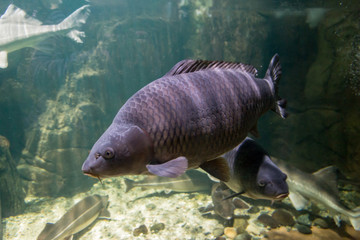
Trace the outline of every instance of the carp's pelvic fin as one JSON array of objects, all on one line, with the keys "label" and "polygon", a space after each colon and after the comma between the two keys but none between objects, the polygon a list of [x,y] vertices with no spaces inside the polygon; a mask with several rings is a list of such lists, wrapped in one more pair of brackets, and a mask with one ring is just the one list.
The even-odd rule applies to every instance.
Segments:
[{"label": "carp's pelvic fin", "polygon": [[226,160],[222,157],[219,157],[215,159],[201,164],[200,167],[201,168],[208,173],[214,177],[220,180],[225,182],[229,181],[230,177],[230,170]]}]

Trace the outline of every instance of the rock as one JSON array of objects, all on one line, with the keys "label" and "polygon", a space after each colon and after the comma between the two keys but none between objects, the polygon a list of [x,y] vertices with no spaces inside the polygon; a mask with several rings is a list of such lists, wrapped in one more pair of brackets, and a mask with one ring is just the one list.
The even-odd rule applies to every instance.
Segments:
[{"label": "rock", "polygon": [[305,225],[301,224],[296,224],[295,226],[297,230],[301,233],[306,234],[311,234],[312,232],[311,228]]},{"label": "rock", "polygon": [[249,234],[245,232],[246,233],[242,233],[238,235],[233,239],[235,240],[251,240],[252,238],[250,234],[249,236]]},{"label": "rock", "polygon": [[16,169],[16,164],[10,152],[10,142],[5,137],[0,135],[0,222],[2,217],[6,217],[18,214],[22,212],[25,207],[25,203],[24,201],[25,197],[25,193],[23,189],[23,185],[19,174]]},{"label": "rock", "polygon": [[298,216],[296,220],[299,224],[305,225],[307,226],[311,226],[312,222],[310,218],[310,215],[308,214],[304,214],[299,216]]},{"label": "rock", "polygon": [[237,233],[236,229],[233,227],[226,227],[224,230],[224,235],[229,238],[232,239],[234,239],[236,237]]},{"label": "rock", "polygon": [[274,220],[275,219],[280,225],[287,226],[293,226],[295,223],[295,221],[292,214],[288,211],[283,209],[277,209],[273,212],[272,216]]},{"label": "rock", "polygon": [[165,224],[163,223],[157,223],[155,224],[150,227],[150,231],[154,233],[158,233],[160,231],[165,229]]},{"label": "rock", "polygon": [[248,226],[248,221],[246,219],[240,218],[235,218],[234,220],[233,227],[236,228],[238,234],[242,233],[246,231],[246,227]]},{"label": "rock", "polygon": [[257,222],[258,221],[265,226],[269,226],[271,228],[276,228],[280,226],[278,222],[273,218],[267,214],[262,214],[257,218]]},{"label": "rock", "polygon": [[212,233],[214,233],[212,234],[216,237],[222,236],[224,233],[224,229],[222,228],[215,228]]},{"label": "rock", "polygon": [[134,229],[133,234],[135,236],[140,236],[142,234],[147,234],[148,232],[148,230],[146,226],[144,225],[140,225],[139,227]]},{"label": "rock", "polygon": [[313,225],[321,227],[321,228],[325,229],[329,228],[329,224],[323,219],[321,218],[317,218],[313,221]]}]

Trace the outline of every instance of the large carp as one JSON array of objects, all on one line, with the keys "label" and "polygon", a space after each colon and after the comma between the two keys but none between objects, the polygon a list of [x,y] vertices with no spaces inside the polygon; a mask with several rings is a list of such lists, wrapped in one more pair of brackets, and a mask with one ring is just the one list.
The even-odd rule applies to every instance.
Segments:
[{"label": "large carp", "polygon": [[83,173],[97,178],[104,177],[135,174],[154,174],[167,177],[176,177],[184,173],[186,169],[200,167],[215,177],[223,181],[228,181],[230,174],[227,162],[221,155],[237,146],[247,136],[248,132],[257,133],[256,125],[259,117],[270,109],[286,118],[285,101],[279,98],[277,94],[278,84],[281,74],[281,67],[277,53],[271,60],[264,78],[256,78],[257,70],[252,66],[240,63],[194,60],[184,60],[178,63],[164,76],[148,84],[132,96],[121,108],[109,127],[93,146],[88,157],[82,167]]}]

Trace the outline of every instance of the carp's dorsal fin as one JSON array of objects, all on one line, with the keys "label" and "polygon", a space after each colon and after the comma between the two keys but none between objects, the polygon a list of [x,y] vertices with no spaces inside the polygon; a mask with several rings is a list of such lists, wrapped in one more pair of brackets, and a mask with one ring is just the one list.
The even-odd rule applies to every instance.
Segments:
[{"label": "carp's dorsal fin", "polygon": [[318,170],[312,174],[318,179],[327,185],[333,192],[334,193],[338,194],[337,181],[337,173],[338,169],[334,166],[329,166]]},{"label": "carp's dorsal fin", "polygon": [[230,170],[228,166],[227,162],[223,157],[219,157],[215,159],[201,164],[200,167],[201,168],[208,173],[214,177],[222,181],[226,182],[230,180]]},{"label": "carp's dorsal fin", "polygon": [[19,23],[25,23],[25,22],[30,25],[40,25],[43,23],[42,22],[28,15],[27,15],[25,11],[17,7],[13,4],[10,4],[5,12],[0,18],[0,19],[4,24],[4,22]]},{"label": "carp's dorsal fin", "polygon": [[169,72],[165,74],[165,76],[169,76],[187,73],[193,72],[210,69],[233,69],[241,71],[250,73],[251,74],[256,75],[258,71],[257,70],[256,68],[250,65],[235,62],[217,61],[200,60],[196,60],[186,59],[188,60],[183,60],[177,63]]}]

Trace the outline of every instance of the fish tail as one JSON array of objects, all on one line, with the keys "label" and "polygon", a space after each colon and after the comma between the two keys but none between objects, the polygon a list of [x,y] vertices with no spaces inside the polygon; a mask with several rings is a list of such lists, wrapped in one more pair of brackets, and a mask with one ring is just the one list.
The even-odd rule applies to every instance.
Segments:
[{"label": "fish tail", "polygon": [[[84,5],[76,10],[70,15],[57,25],[58,29],[60,30],[71,29],[82,26],[84,24],[85,24],[88,17],[90,13],[90,8],[89,10],[90,5]],[[85,37],[85,33],[74,29],[70,31],[67,35],[69,37],[75,41],[79,43],[82,43],[81,37]]]},{"label": "fish tail", "polygon": [[126,186],[125,193],[126,193],[131,190],[131,189],[135,187],[134,185],[135,181],[125,178],[124,181]]},{"label": "fish tail", "polygon": [[275,54],[271,60],[264,79],[268,81],[273,88],[274,93],[276,100],[275,104],[272,108],[272,110],[279,114],[282,118],[287,118],[288,114],[285,108],[286,108],[286,101],[285,99],[281,99],[278,94],[278,89],[279,83],[282,73],[282,68],[280,63],[280,59],[278,54]]}]

